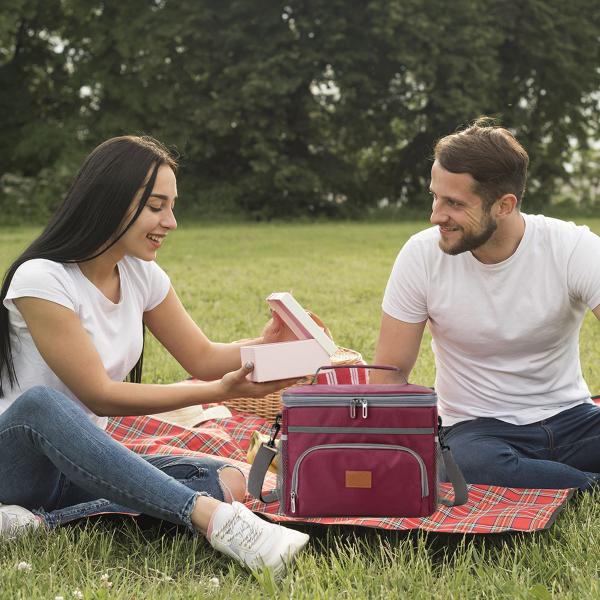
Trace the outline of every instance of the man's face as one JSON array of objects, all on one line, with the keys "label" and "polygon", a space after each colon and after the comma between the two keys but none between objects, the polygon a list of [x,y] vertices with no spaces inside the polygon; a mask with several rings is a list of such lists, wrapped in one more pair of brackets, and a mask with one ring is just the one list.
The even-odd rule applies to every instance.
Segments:
[{"label": "man's face", "polygon": [[451,255],[455,255],[481,247],[491,238],[497,227],[497,223],[490,213],[484,210],[482,198],[473,192],[475,181],[469,173],[452,173],[444,169],[436,160],[432,166],[430,190],[433,197],[431,223],[439,226],[440,237],[439,246],[442,251]]}]

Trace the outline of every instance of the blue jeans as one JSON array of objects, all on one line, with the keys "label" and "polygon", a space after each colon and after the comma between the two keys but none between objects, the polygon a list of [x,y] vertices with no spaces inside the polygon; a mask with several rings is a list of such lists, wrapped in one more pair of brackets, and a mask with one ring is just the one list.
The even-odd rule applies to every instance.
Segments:
[{"label": "blue jeans", "polygon": [[218,474],[228,463],[207,457],[169,456],[143,456],[133,453],[91,422],[81,407],[61,393],[47,387],[35,387],[22,394],[0,417],[0,503],[20,505],[41,516],[49,528],[80,518],[97,514],[112,513],[145,514],[193,529],[190,516],[199,493],[223,500],[224,496]]},{"label": "blue jeans", "polygon": [[442,428],[443,442],[449,446],[468,483],[531,488],[577,488],[584,490],[591,488],[600,477],[600,408],[593,404],[582,404],[541,421],[525,425],[515,425],[491,418],[479,418]]}]

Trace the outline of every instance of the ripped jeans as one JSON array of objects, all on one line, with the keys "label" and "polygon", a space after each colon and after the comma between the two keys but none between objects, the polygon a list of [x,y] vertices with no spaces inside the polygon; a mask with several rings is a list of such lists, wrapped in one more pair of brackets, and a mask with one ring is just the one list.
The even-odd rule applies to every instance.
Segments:
[{"label": "ripped jeans", "polygon": [[225,500],[218,473],[225,467],[236,468],[223,461],[208,457],[172,456],[144,456],[135,454],[92,423],[80,406],[58,391],[45,387],[35,387],[22,394],[0,417],[0,503],[21,505],[40,516],[50,528],[87,516],[110,513],[145,514],[193,529],[190,517],[198,494]]}]

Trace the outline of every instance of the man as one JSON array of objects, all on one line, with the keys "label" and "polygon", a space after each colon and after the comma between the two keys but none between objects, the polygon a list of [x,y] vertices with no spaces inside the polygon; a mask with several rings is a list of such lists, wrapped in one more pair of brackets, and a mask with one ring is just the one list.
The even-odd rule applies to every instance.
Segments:
[{"label": "man", "polygon": [[[414,365],[426,322],[431,332],[436,366],[436,387],[445,443],[450,447],[468,482],[534,488],[590,487],[600,476],[600,409],[593,404],[581,371],[578,347],[579,330],[587,307],[600,319],[600,238],[584,227],[542,216],[522,214],[520,208],[526,182],[528,155],[508,130],[479,121],[463,131],[444,137],[436,144],[430,189],[433,198],[431,227],[411,237],[398,254],[384,295],[382,324],[374,363],[397,365],[407,377]],[[384,381],[389,375],[374,370],[371,381]]]}]

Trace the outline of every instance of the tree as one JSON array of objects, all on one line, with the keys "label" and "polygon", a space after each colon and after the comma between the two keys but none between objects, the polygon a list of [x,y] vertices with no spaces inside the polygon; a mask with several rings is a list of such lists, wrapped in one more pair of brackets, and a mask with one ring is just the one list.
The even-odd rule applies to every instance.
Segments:
[{"label": "tree", "polygon": [[224,0],[218,4],[205,0],[55,0],[7,0],[0,10],[0,112],[4,134],[0,140],[0,177],[7,172],[50,185],[53,173],[69,173],[85,151],[109,137],[126,133],[150,133],[181,152],[180,188],[188,202],[205,215],[234,210],[258,219],[321,214],[360,214],[384,200],[406,206],[426,208],[431,153],[436,140],[482,114],[495,115],[520,138],[532,157],[527,207],[543,207],[566,174],[564,167],[574,139],[583,150],[600,109],[592,94],[600,88],[598,29],[599,13],[589,11],[583,1],[535,0],[455,0],[450,9],[444,0],[369,0],[352,6],[342,0],[290,0],[283,6],[267,0]]}]

